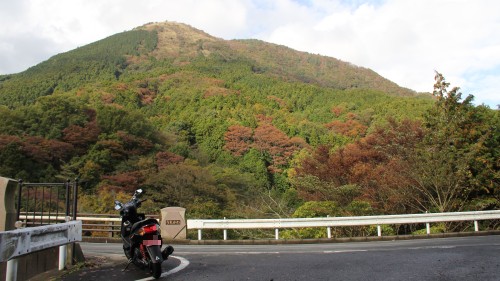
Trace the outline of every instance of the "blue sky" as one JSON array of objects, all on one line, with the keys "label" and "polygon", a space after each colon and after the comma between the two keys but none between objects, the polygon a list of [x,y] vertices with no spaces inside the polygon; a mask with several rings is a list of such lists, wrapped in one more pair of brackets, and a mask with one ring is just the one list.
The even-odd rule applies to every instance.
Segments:
[{"label": "blue sky", "polygon": [[402,86],[423,92],[432,92],[434,70],[441,72],[452,85],[461,87],[463,95],[474,94],[476,104],[484,103],[494,109],[500,102],[500,0],[373,0],[369,1],[353,0],[143,0],[0,0],[0,74],[20,72],[55,55],[149,22],[174,21],[188,24],[222,39],[258,39],[287,46],[296,50],[333,57],[371,69]]}]

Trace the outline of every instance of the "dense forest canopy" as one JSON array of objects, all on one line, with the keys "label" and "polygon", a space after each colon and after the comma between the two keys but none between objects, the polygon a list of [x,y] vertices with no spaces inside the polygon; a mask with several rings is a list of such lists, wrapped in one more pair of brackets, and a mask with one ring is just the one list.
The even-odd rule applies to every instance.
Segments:
[{"label": "dense forest canopy", "polygon": [[[499,209],[500,205],[500,150],[499,111],[471,104],[472,96],[462,97],[458,88],[450,88],[444,77],[437,72],[433,94],[419,94],[400,87],[369,70],[331,58],[304,53],[256,40],[221,40],[181,23],[149,24],[56,56],[19,74],[0,76],[0,175],[32,182],[60,181],[78,177],[82,184],[80,209],[86,212],[111,212],[112,200],[139,188],[145,189],[150,200],[144,206],[146,212],[156,212],[166,206],[185,206],[189,218],[286,217],[360,215]],[[318,234],[310,230],[287,232],[290,237],[310,237]]]}]

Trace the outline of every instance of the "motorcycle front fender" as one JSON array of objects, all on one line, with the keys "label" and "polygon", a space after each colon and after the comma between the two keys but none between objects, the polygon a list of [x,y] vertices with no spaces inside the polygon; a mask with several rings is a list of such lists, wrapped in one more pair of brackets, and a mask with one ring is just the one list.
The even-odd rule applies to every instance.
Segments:
[{"label": "motorcycle front fender", "polygon": [[155,245],[151,245],[153,246],[146,246],[146,248],[150,256],[152,263],[159,263],[163,262],[163,260],[161,250],[161,246]]}]

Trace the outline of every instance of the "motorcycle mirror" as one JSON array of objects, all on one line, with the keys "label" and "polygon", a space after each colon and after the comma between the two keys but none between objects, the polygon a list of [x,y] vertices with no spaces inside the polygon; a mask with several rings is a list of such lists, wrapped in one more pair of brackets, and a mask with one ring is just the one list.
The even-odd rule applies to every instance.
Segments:
[{"label": "motorcycle mirror", "polygon": [[134,197],[141,195],[143,192],[143,190],[141,189],[137,189],[135,192]]},{"label": "motorcycle mirror", "polygon": [[115,210],[121,210],[122,208],[122,203],[117,200],[115,200]]}]

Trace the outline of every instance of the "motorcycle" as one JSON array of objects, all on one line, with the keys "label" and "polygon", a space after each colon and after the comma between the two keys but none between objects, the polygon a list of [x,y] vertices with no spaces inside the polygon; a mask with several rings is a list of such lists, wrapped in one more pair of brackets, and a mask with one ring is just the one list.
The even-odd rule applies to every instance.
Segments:
[{"label": "motorcycle", "polygon": [[142,189],[139,189],[134,192],[132,199],[128,202],[124,204],[115,199],[115,210],[120,211],[121,221],[121,236],[123,244],[123,249],[128,262],[124,270],[126,270],[131,263],[144,270],[149,269],[155,279],[159,278],[162,272],[161,265],[164,260],[167,260],[174,250],[172,246],[168,246],[162,251],[162,243],[160,226],[157,220],[153,218],[145,218],[145,215],[137,212],[137,210],[146,199],[140,200],[139,198],[143,193]]}]

